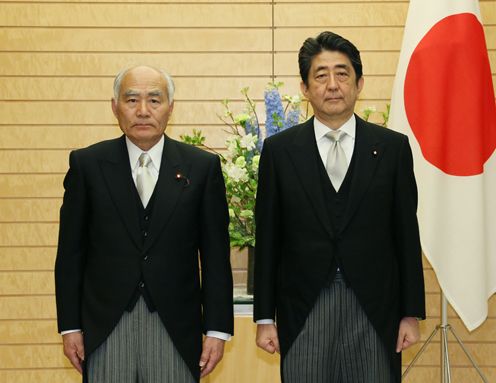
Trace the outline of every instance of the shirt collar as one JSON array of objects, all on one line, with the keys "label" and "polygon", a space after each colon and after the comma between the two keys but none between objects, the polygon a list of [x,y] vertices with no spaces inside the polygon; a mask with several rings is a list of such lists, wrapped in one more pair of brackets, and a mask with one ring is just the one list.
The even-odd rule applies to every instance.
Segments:
[{"label": "shirt collar", "polygon": [[[323,138],[329,131],[331,129],[315,117],[314,116],[314,130],[317,143],[321,138]],[[348,135],[355,139],[356,129],[356,119],[354,113],[347,122],[346,122],[337,130],[344,131]]]},{"label": "shirt collar", "polygon": [[[161,163],[163,150],[164,146],[164,135],[162,135],[159,141],[152,148],[147,151],[151,158],[153,166],[159,171]],[[144,151],[137,146],[126,136],[125,138],[130,162],[131,169],[135,169],[138,165],[138,160],[140,156]]]}]

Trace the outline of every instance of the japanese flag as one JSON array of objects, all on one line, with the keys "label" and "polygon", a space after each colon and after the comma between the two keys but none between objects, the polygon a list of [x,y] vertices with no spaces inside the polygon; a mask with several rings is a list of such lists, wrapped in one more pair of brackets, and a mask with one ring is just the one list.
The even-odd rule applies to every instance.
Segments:
[{"label": "japanese flag", "polygon": [[414,155],[415,169],[419,192],[419,209],[418,213],[423,251],[434,269],[444,294],[470,331],[484,323],[488,312],[488,299],[496,290],[496,111],[494,91],[478,1],[472,0],[410,0],[402,47],[393,92],[389,127],[409,135]]}]

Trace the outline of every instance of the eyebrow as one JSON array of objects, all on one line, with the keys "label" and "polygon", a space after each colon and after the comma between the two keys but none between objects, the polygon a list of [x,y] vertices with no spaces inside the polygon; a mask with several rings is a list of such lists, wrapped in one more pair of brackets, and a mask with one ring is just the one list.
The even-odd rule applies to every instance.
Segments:
[{"label": "eyebrow", "polygon": [[134,96],[138,96],[139,94],[139,92],[134,90],[127,90],[124,94],[125,97]]},{"label": "eyebrow", "polygon": [[[331,69],[349,69],[349,65],[345,64],[337,64]],[[325,65],[321,65],[323,66],[318,66],[315,71],[325,70],[329,69],[329,67]]]},{"label": "eyebrow", "polygon": [[[127,90],[124,94],[125,97],[136,96],[140,96],[140,92],[136,90]],[[149,92],[148,91],[147,96],[155,97],[164,95],[163,94],[163,92],[159,90],[154,90]]]},{"label": "eyebrow", "polygon": [[153,97],[157,96],[161,96],[163,95],[162,91],[158,90],[154,90],[156,91],[150,91],[148,94],[148,96],[152,96]]}]

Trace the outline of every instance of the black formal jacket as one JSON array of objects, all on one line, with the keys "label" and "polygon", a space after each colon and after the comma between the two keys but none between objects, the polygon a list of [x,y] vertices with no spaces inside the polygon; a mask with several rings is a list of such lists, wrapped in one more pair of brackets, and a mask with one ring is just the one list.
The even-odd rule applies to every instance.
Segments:
[{"label": "black formal jacket", "polygon": [[322,288],[332,280],[338,264],[370,320],[390,353],[392,366],[399,379],[401,358],[395,351],[399,321],[404,316],[425,317],[424,288],[418,225],[416,216],[417,192],[411,150],[406,136],[385,128],[364,121],[356,116],[356,138],[353,157],[355,164],[348,200],[340,230],[333,229],[324,197],[319,170],[319,158],[313,126],[313,118],[265,140],[260,163],[256,210],[257,237],[256,242],[254,319],[276,318],[283,360],[292,343],[300,331]]},{"label": "black formal jacket", "polygon": [[233,334],[232,278],[229,255],[228,216],[225,189],[218,156],[173,140],[166,136],[159,176],[155,189],[155,200],[150,220],[149,233],[144,242],[139,223],[139,213],[125,140],[125,136],[73,151],[70,155],[70,168],[64,180],[65,192],[60,214],[59,242],[55,269],[58,330],[83,329],[86,355],[90,355],[107,337],[118,322],[133,296],[142,277],[159,315],[179,352],[197,379],[200,371],[198,366],[202,344],[202,331],[211,330]]}]

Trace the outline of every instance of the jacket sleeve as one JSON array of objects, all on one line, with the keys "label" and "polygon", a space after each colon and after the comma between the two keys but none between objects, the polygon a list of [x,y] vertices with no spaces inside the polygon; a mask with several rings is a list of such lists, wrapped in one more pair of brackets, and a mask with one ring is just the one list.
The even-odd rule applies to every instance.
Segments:
[{"label": "jacket sleeve", "polygon": [[400,297],[400,311],[401,317],[416,317],[425,319],[425,298],[423,272],[418,223],[416,214],[418,197],[417,188],[414,173],[412,152],[407,138],[405,136],[399,153],[395,187],[395,203],[394,210],[396,247],[398,256],[400,285],[401,290]]},{"label": "jacket sleeve", "polygon": [[275,319],[276,307],[276,287],[280,249],[280,237],[279,233],[280,223],[280,216],[278,196],[278,189],[276,179],[276,172],[270,144],[270,140],[265,140],[259,166],[258,185],[256,203],[256,238],[254,284],[254,320],[269,319]]},{"label": "jacket sleeve", "polygon": [[205,331],[217,331],[233,335],[233,284],[230,260],[230,250],[228,229],[229,219],[225,187],[219,159],[216,155],[210,165],[204,192],[200,215],[201,220],[200,251],[202,286],[202,300]]},{"label": "jacket sleeve", "polygon": [[82,286],[86,249],[87,210],[88,210],[84,178],[78,163],[77,152],[71,152],[69,159],[70,167],[64,179],[64,187],[65,191],[62,206],[60,210],[60,220],[58,246],[55,267],[55,282],[58,328],[59,332],[74,329],[82,329],[81,318],[81,306]]}]

